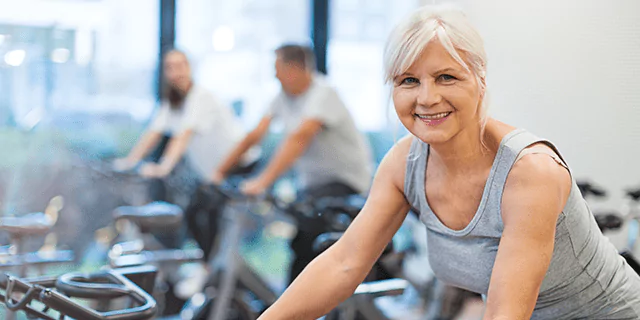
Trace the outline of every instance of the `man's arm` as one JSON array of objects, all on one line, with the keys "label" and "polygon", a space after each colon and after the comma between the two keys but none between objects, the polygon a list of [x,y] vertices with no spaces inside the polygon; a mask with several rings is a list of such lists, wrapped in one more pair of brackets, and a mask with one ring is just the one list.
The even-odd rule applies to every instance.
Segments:
[{"label": "man's arm", "polygon": [[265,185],[270,185],[277,180],[279,176],[286,172],[293,164],[306,150],[311,143],[313,139],[323,128],[323,124],[320,120],[312,119],[305,119],[302,123],[296,130],[288,135],[284,142],[258,179],[262,180]]},{"label": "man's arm", "polygon": [[145,158],[150,151],[159,143],[167,126],[168,118],[168,107],[163,105],[150,123],[149,127],[131,150],[128,155],[124,158],[116,160],[114,164],[119,170],[127,170],[132,168],[138,164],[141,160]]},{"label": "man's arm", "polygon": [[231,169],[232,169],[237,165],[244,154],[253,146],[260,142],[266,134],[270,125],[272,120],[272,116],[264,116],[255,129],[248,133],[245,137],[231,152],[225,159],[218,168],[214,169],[212,173],[212,180],[216,181],[225,177]]},{"label": "man's arm", "polygon": [[122,170],[126,170],[130,168],[135,166],[139,162],[158,144],[162,137],[162,133],[158,131],[146,131],[140,139],[125,158],[120,159],[116,160],[115,164],[118,169]]}]

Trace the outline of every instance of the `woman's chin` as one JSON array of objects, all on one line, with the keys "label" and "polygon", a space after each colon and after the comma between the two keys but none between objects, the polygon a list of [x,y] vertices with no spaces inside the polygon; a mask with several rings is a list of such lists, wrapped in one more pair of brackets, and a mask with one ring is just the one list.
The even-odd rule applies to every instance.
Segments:
[{"label": "woman's chin", "polygon": [[442,130],[426,130],[423,129],[419,130],[410,130],[412,134],[418,138],[425,143],[432,145],[436,145],[447,142],[453,136],[449,132]]}]

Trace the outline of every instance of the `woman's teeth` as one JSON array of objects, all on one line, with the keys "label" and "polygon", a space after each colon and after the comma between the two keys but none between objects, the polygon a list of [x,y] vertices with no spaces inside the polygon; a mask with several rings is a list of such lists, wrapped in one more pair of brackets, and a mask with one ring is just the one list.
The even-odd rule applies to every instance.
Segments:
[{"label": "woman's teeth", "polygon": [[416,114],[416,116],[422,119],[430,120],[434,120],[441,119],[449,115],[452,112],[442,112],[444,113],[439,113],[430,115],[426,115]]}]

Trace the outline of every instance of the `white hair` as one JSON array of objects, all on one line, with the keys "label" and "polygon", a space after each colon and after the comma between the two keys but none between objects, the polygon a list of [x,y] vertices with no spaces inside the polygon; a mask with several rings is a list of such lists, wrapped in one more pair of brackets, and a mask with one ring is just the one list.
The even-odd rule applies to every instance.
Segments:
[{"label": "white hair", "polygon": [[[481,92],[485,92],[486,56],[482,37],[460,9],[449,5],[428,5],[420,8],[414,12],[406,19],[396,26],[390,35],[385,48],[384,55],[385,83],[391,83],[397,77],[407,71],[416,61],[429,43],[437,39],[454,59],[468,71],[475,75]],[[483,125],[486,120],[486,109],[484,100],[480,105]],[[466,61],[460,56],[459,51],[464,54]]]}]

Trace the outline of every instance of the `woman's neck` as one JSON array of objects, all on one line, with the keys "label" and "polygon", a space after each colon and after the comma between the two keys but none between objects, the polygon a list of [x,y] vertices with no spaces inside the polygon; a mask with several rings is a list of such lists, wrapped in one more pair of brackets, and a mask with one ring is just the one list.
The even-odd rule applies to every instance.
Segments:
[{"label": "woman's neck", "polygon": [[448,141],[441,144],[430,144],[432,158],[439,163],[446,171],[453,175],[462,174],[492,165],[498,145],[485,130],[481,130],[480,123],[476,126],[469,127],[457,134]]}]

